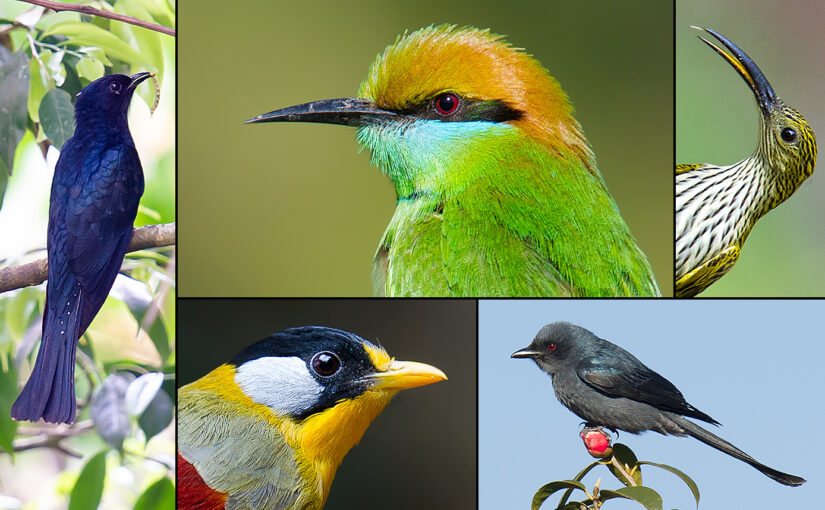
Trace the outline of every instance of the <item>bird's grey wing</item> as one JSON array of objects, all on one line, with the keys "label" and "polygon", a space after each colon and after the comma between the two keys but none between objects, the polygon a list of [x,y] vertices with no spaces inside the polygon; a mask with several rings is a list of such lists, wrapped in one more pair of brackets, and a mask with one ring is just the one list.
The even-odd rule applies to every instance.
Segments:
[{"label": "bird's grey wing", "polygon": [[680,391],[669,381],[634,358],[618,358],[612,355],[609,361],[591,358],[580,363],[577,369],[577,374],[582,381],[599,392],[612,397],[621,397],[648,404],[661,410],[696,418],[714,424],[719,424],[709,416],[695,408],[686,401]]}]

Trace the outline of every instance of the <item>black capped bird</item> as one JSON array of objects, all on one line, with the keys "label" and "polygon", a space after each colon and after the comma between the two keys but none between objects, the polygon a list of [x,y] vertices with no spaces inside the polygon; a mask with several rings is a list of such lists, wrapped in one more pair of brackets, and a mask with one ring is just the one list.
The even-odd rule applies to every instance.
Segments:
[{"label": "black capped bird", "polygon": [[48,277],[41,343],[32,373],[10,411],[13,419],[71,424],[75,419],[74,369],[77,343],[105,301],[119,271],[132,236],[133,226],[144,187],[142,168],[128,125],[127,113],[136,86],[154,74],[144,72],[129,76],[118,74],[105,76],[89,84],[78,94],[74,109],[76,127],[73,135],[63,146],[56,166],[51,189],[47,241]]},{"label": "black capped bird", "polygon": [[352,333],[327,327],[310,326],[288,329],[261,340],[242,351],[230,363],[222,365],[198,380],[178,389],[178,508],[206,510],[321,509],[327,499],[336,470],[349,450],[358,443],[369,425],[398,391],[446,380],[446,375],[435,367],[421,363],[394,360],[385,350]]},{"label": "black capped bird", "polygon": [[574,413],[586,421],[588,426],[600,426],[614,430],[622,430],[635,434],[650,430],[666,435],[691,436],[720,451],[749,464],[767,476],[784,485],[797,486],[806,482],[803,478],[778,471],[759,462],[735,446],[685,418],[690,417],[715,425],[719,423],[687,402],[680,391],[669,381],[643,364],[629,352],[581,327],[567,322],[554,322],[543,327],[529,346],[513,353],[511,357],[533,359],[540,369],[550,375],[555,393],[559,401]]},{"label": "black capped bird", "polygon": [[742,77],[754,93],[760,114],[759,139],[755,152],[747,158],[732,165],[693,164],[677,165],[675,171],[676,214],[675,297],[693,297],[725,275],[737,261],[746,239],[757,221],[768,212],[789,198],[814,171],[817,153],[815,134],[800,112],[784,103],[776,94],[765,76],[753,60],[731,41],[713,30],[701,28],[719,41],[732,55],[704,38],[700,38],[729,63]]}]

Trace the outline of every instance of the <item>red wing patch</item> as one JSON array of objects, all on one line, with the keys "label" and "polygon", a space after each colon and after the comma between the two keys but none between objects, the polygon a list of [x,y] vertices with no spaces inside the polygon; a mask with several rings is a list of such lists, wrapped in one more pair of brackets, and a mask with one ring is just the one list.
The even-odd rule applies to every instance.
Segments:
[{"label": "red wing patch", "polygon": [[224,510],[227,495],[212,489],[205,483],[195,468],[178,453],[177,458],[177,508],[180,510]]}]

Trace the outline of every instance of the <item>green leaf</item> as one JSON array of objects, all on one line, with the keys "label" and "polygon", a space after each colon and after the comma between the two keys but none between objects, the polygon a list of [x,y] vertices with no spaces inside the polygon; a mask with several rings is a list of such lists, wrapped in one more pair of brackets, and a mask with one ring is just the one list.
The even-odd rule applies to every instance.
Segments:
[{"label": "green leaf", "polygon": [[[581,481],[588,472],[594,468],[602,463],[601,461],[596,461],[587,466],[576,475],[573,479],[575,481]],[[574,489],[570,488],[563,494],[560,500],[559,505],[566,503],[569,498],[572,494]]]},{"label": "green leaf", "polygon": [[2,205],[2,197],[5,190],[7,178],[13,167],[15,153],[17,146],[25,133],[27,118],[27,108],[29,88],[29,58],[25,52],[12,53],[0,44],[0,205]]},{"label": "green leaf", "polygon": [[95,46],[102,49],[110,56],[134,66],[144,66],[148,64],[141,54],[126,43],[108,31],[89,23],[77,21],[63,21],[55,24],[48,28],[40,37],[44,37],[55,34],[67,36],[67,43],[85,46]]},{"label": "green leaf", "polygon": [[91,46],[81,47],[77,51],[97,60],[101,61],[104,65],[110,67],[114,65],[106,56],[105,52],[101,49],[97,47]]},{"label": "green leaf", "polygon": [[120,451],[124,440],[131,430],[131,426],[125,403],[126,390],[134,377],[129,373],[115,373],[108,376],[93,394],[90,407],[90,414],[96,429],[107,444]]},{"label": "green leaf", "polygon": [[18,422],[11,419],[10,413],[12,405],[17,396],[17,374],[13,364],[11,353],[3,357],[6,357],[4,365],[8,367],[8,371],[4,371],[0,370],[0,447],[11,455],[13,452],[12,442],[16,434]]},{"label": "green leaf", "polygon": [[93,81],[103,76],[105,71],[103,62],[96,58],[92,57],[84,57],[79,60],[76,66],[77,71],[79,76],[88,80]]},{"label": "green leaf", "polygon": [[[163,52],[160,37],[167,37],[155,31],[145,28],[122,23],[121,25],[129,29],[130,34],[135,40],[141,54],[147,61],[149,67],[140,71],[153,71],[162,76],[164,67],[164,63]],[[118,0],[114,6],[116,12],[147,21],[154,21],[151,14],[141,5],[133,0]],[[127,40],[123,36],[122,39]]]},{"label": "green leaf", "polygon": [[142,493],[135,504],[133,510],[173,510],[175,507],[175,489],[171,480],[167,477],[163,477],[152,484]]},{"label": "green leaf", "polygon": [[35,122],[39,122],[39,108],[41,100],[48,90],[54,87],[48,77],[42,75],[40,62],[36,59],[30,59],[30,86],[27,106],[29,117]]},{"label": "green leaf", "polygon": [[163,382],[164,374],[160,372],[151,372],[142,375],[130,383],[127,389],[125,402],[127,411],[131,416],[138,416],[143,412],[158,392]]},{"label": "green leaf", "polygon": [[617,490],[604,490],[600,491],[600,499],[607,500],[617,498],[622,498],[636,501],[649,510],[662,510],[663,505],[661,496],[654,490],[643,486],[631,486],[621,488]]},{"label": "green leaf", "polygon": [[680,470],[674,467],[665,464],[661,464],[647,461],[640,461],[637,463],[651,465],[668,471],[674,474],[683,480],[690,489],[695,499],[697,506],[699,505],[700,495],[698,485],[690,477]]},{"label": "green leaf", "polygon": [[6,330],[14,341],[22,337],[32,320],[32,315],[36,308],[39,297],[42,291],[34,287],[22,289],[13,296],[6,300],[6,304],[4,316],[4,323]]},{"label": "green leaf", "polygon": [[586,488],[581,482],[573,480],[565,480],[551,482],[543,486],[537,491],[533,497],[531,505],[531,510],[538,510],[549,496],[558,491],[564,489],[580,489],[586,493]]},{"label": "green leaf", "polygon": [[[613,455],[622,465],[626,467],[627,472],[632,476],[637,485],[642,486],[642,478],[641,469],[638,465],[638,461],[635,455],[630,448],[625,445],[620,443],[613,444]],[[611,463],[606,465],[617,479],[626,486],[631,486],[622,473]]]},{"label": "green leaf", "polygon": [[106,451],[101,451],[90,459],[83,468],[71,492],[68,509],[71,510],[92,510],[97,508],[100,502],[103,490],[106,471]]},{"label": "green leaf", "polygon": [[172,400],[165,391],[158,391],[138,420],[139,425],[144,432],[146,436],[147,441],[165,429],[171,423],[174,416],[174,412]]},{"label": "green leaf", "polygon": [[60,89],[51,89],[42,99],[39,112],[40,122],[49,140],[60,150],[65,143],[72,135],[74,131],[74,125],[73,114],[74,110],[70,94]]}]

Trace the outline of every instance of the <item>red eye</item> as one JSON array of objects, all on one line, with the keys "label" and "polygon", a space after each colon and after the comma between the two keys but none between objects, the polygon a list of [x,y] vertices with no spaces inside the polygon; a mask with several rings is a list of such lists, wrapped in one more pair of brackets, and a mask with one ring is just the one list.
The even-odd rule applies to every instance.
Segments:
[{"label": "red eye", "polygon": [[434,102],[436,110],[443,115],[449,115],[455,112],[458,108],[459,104],[459,100],[458,96],[452,93],[443,93],[436,97]]},{"label": "red eye", "polygon": [[554,343],[550,343],[549,345],[548,343],[547,350],[549,351],[553,351],[556,349],[557,345]]}]

